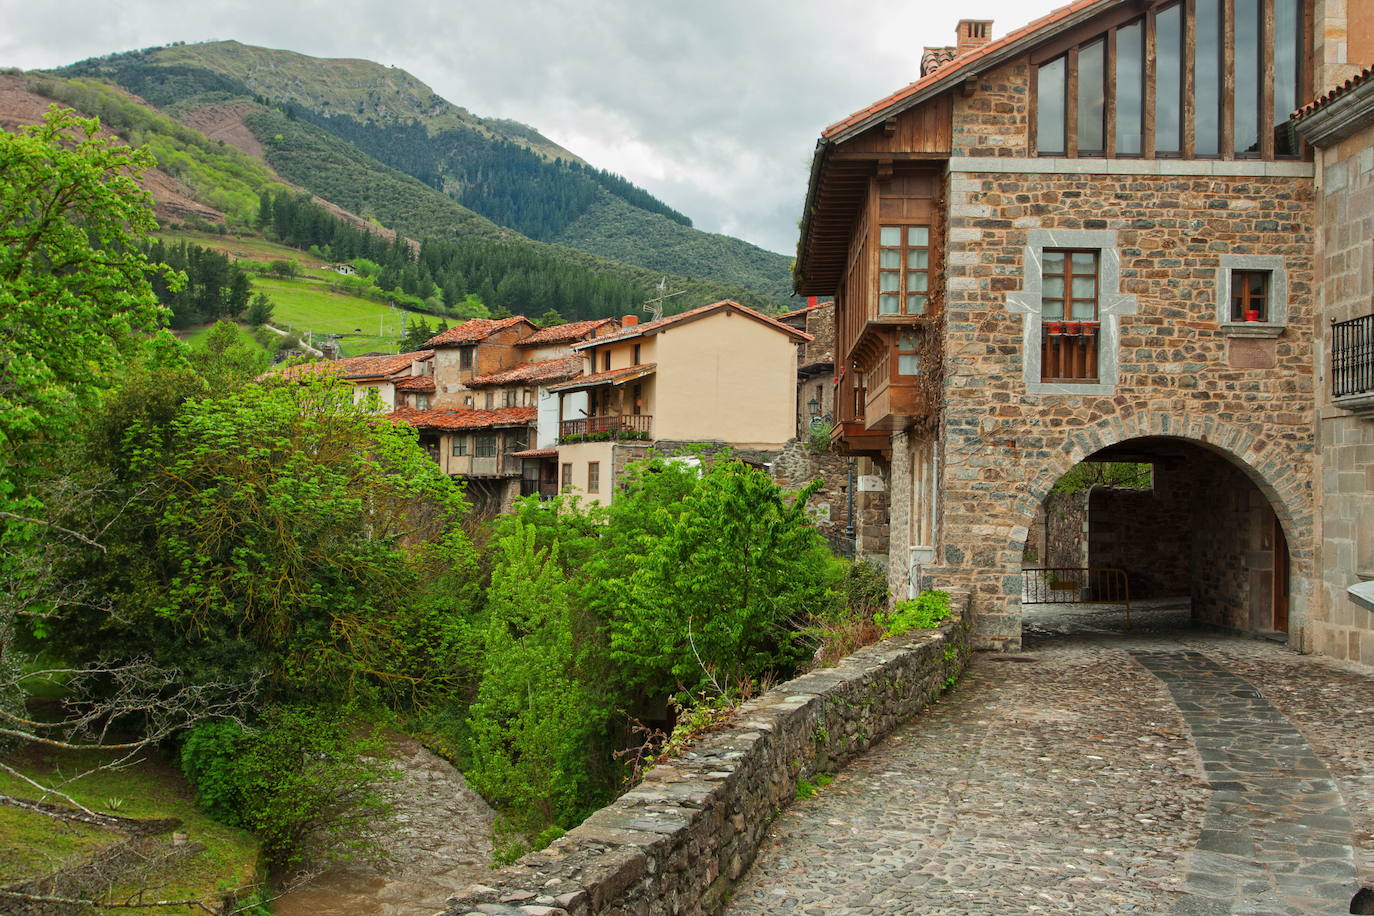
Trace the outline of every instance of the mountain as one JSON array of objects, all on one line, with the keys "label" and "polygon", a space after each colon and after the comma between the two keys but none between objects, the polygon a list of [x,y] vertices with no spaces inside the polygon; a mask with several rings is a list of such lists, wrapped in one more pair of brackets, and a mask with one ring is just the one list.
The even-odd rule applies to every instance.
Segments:
[{"label": "mountain", "polygon": [[[407,71],[362,60],[327,60],[228,41],[147,49],[83,61],[57,71],[65,76],[108,80],[186,122],[214,132],[217,113],[238,107],[238,119],[283,174],[332,201],[334,197],[298,177],[308,170],[320,178],[335,169],[357,176],[359,153],[449,198],[427,222],[431,225],[451,218],[475,227],[461,212],[468,211],[527,237],[566,246],[659,272],[744,287],[773,305],[784,305],[790,297],[790,258],[727,236],[692,229],[691,220],[621,177],[588,164],[530,127],[511,121],[479,117],[443,99]],[[321,132],[353,148],[348,155],[322,141]],[[394,201],[416,198],[415,188],[403,193],[390,177]],[[320,132],[282,128],[282,119],[315,127]],[[279,114],[243,111],[245,100]],[[329,183],[335,189],[354,186],[340,178]]]}]

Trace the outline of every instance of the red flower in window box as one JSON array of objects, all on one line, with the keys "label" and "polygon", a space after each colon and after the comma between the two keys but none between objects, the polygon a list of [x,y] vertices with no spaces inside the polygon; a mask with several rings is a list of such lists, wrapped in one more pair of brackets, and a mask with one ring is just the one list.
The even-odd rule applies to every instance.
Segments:
[{"label": "red flower in window box", "polygon": [[1049,321],[1047,324],[1048,333],[1052,335],[1059,335],[1063,333],[1064,329],[1063,323],[1060,321]]},{"label": "red flower in window box", "polygon": [[1090,321],[1080,323],[1081,325],[1082,333],[1087,336],[1095,336],[1100,326],[1100,322]]},{"label": "red flower in window box", "polygon": [[1248,309],[1244,311],[1244,319],[1248,322],[1258,322],[1260,319],[1259,311],[1256,309]]},{"label": "red flower in window box", "polygon": [[1083,326],[1081,322],[1067,322],[1067,334],[1076,336],[1082,333]]}]

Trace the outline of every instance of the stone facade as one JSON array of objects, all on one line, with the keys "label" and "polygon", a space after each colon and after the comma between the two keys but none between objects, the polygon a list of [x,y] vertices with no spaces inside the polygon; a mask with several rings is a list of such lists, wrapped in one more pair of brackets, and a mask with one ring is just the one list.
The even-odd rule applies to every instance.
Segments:
[{"label": "stone facade", "polygon": [[[528,916],[615,914],[707,914],[720,912],[736,881],[745,873],[777,812],[796,797],[797,781],[835,770],[865,751],[939,695],[966,664],[969,648],[967,627],[961,620],[934,631],[919,631],[862,649],[835,667],[805,674],[740,707],[732,723],[700,740],[692,749],[653,768],[641,784],[546,848],[494,874],[489,886],[473,886],[449,901],[448,916],[465,916],[474,912]],[[961,609],[966,598],[955,594],[953,601]]]},{"label": "stone facade", "polygon": [[1316,430],[1319,447],[1317,505],[1321,521],[1317,546],[1320,574],[1313,609],[1313,648],[1323,654],[1374,665],[1374,613],[1353,599],[1349,587],[1374,580],[1374,393],[1334,398],[1331,377],[1332,323],[1374,314],[1374,156],[1374,86],[1367,78],[1342,98],[1300,121],[1300,129],[1310,134],[1319,147],[1320,185],[1319,255],[1321,268],[1320,309],[1316,325],[1320,351]]},{"label": "stone facade", "polygon": [[793,439],[771,464],[772,477],[786,490],[797,491],[819,478],[822,482],[821,488],[808,500],[808,507],[818,531],[833,541],[847,537],[846,530],[850,524],[848,502],[852,459],[828,451],[814,452],[801,439]]}]

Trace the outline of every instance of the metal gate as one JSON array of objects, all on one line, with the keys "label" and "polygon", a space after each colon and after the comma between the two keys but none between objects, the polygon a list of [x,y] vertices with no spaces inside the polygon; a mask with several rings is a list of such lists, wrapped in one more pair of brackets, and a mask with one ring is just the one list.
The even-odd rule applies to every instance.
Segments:
[{"label": "metal gate", "polygon": [[1022,604],[1121,604],[1125,611],[1125,629],[1132,629],[1129,581],[1126,572],[1120,568],[1036,567],[1022,569],[1023,589]]}]

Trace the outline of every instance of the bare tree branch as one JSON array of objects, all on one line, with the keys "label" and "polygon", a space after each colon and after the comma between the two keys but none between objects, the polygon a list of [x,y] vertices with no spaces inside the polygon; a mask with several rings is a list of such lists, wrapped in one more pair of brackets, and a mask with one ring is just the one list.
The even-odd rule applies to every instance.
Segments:
[{"label": "bare tree branch", "polygon": [[99,549],[102,553],[107,552],[107,547],[91,539],[80,533],[52,522],[33,518],[6,511],[0,510],[0,517],[7,518],[45,527],[52,529],[75,539],[89,546]]}]

